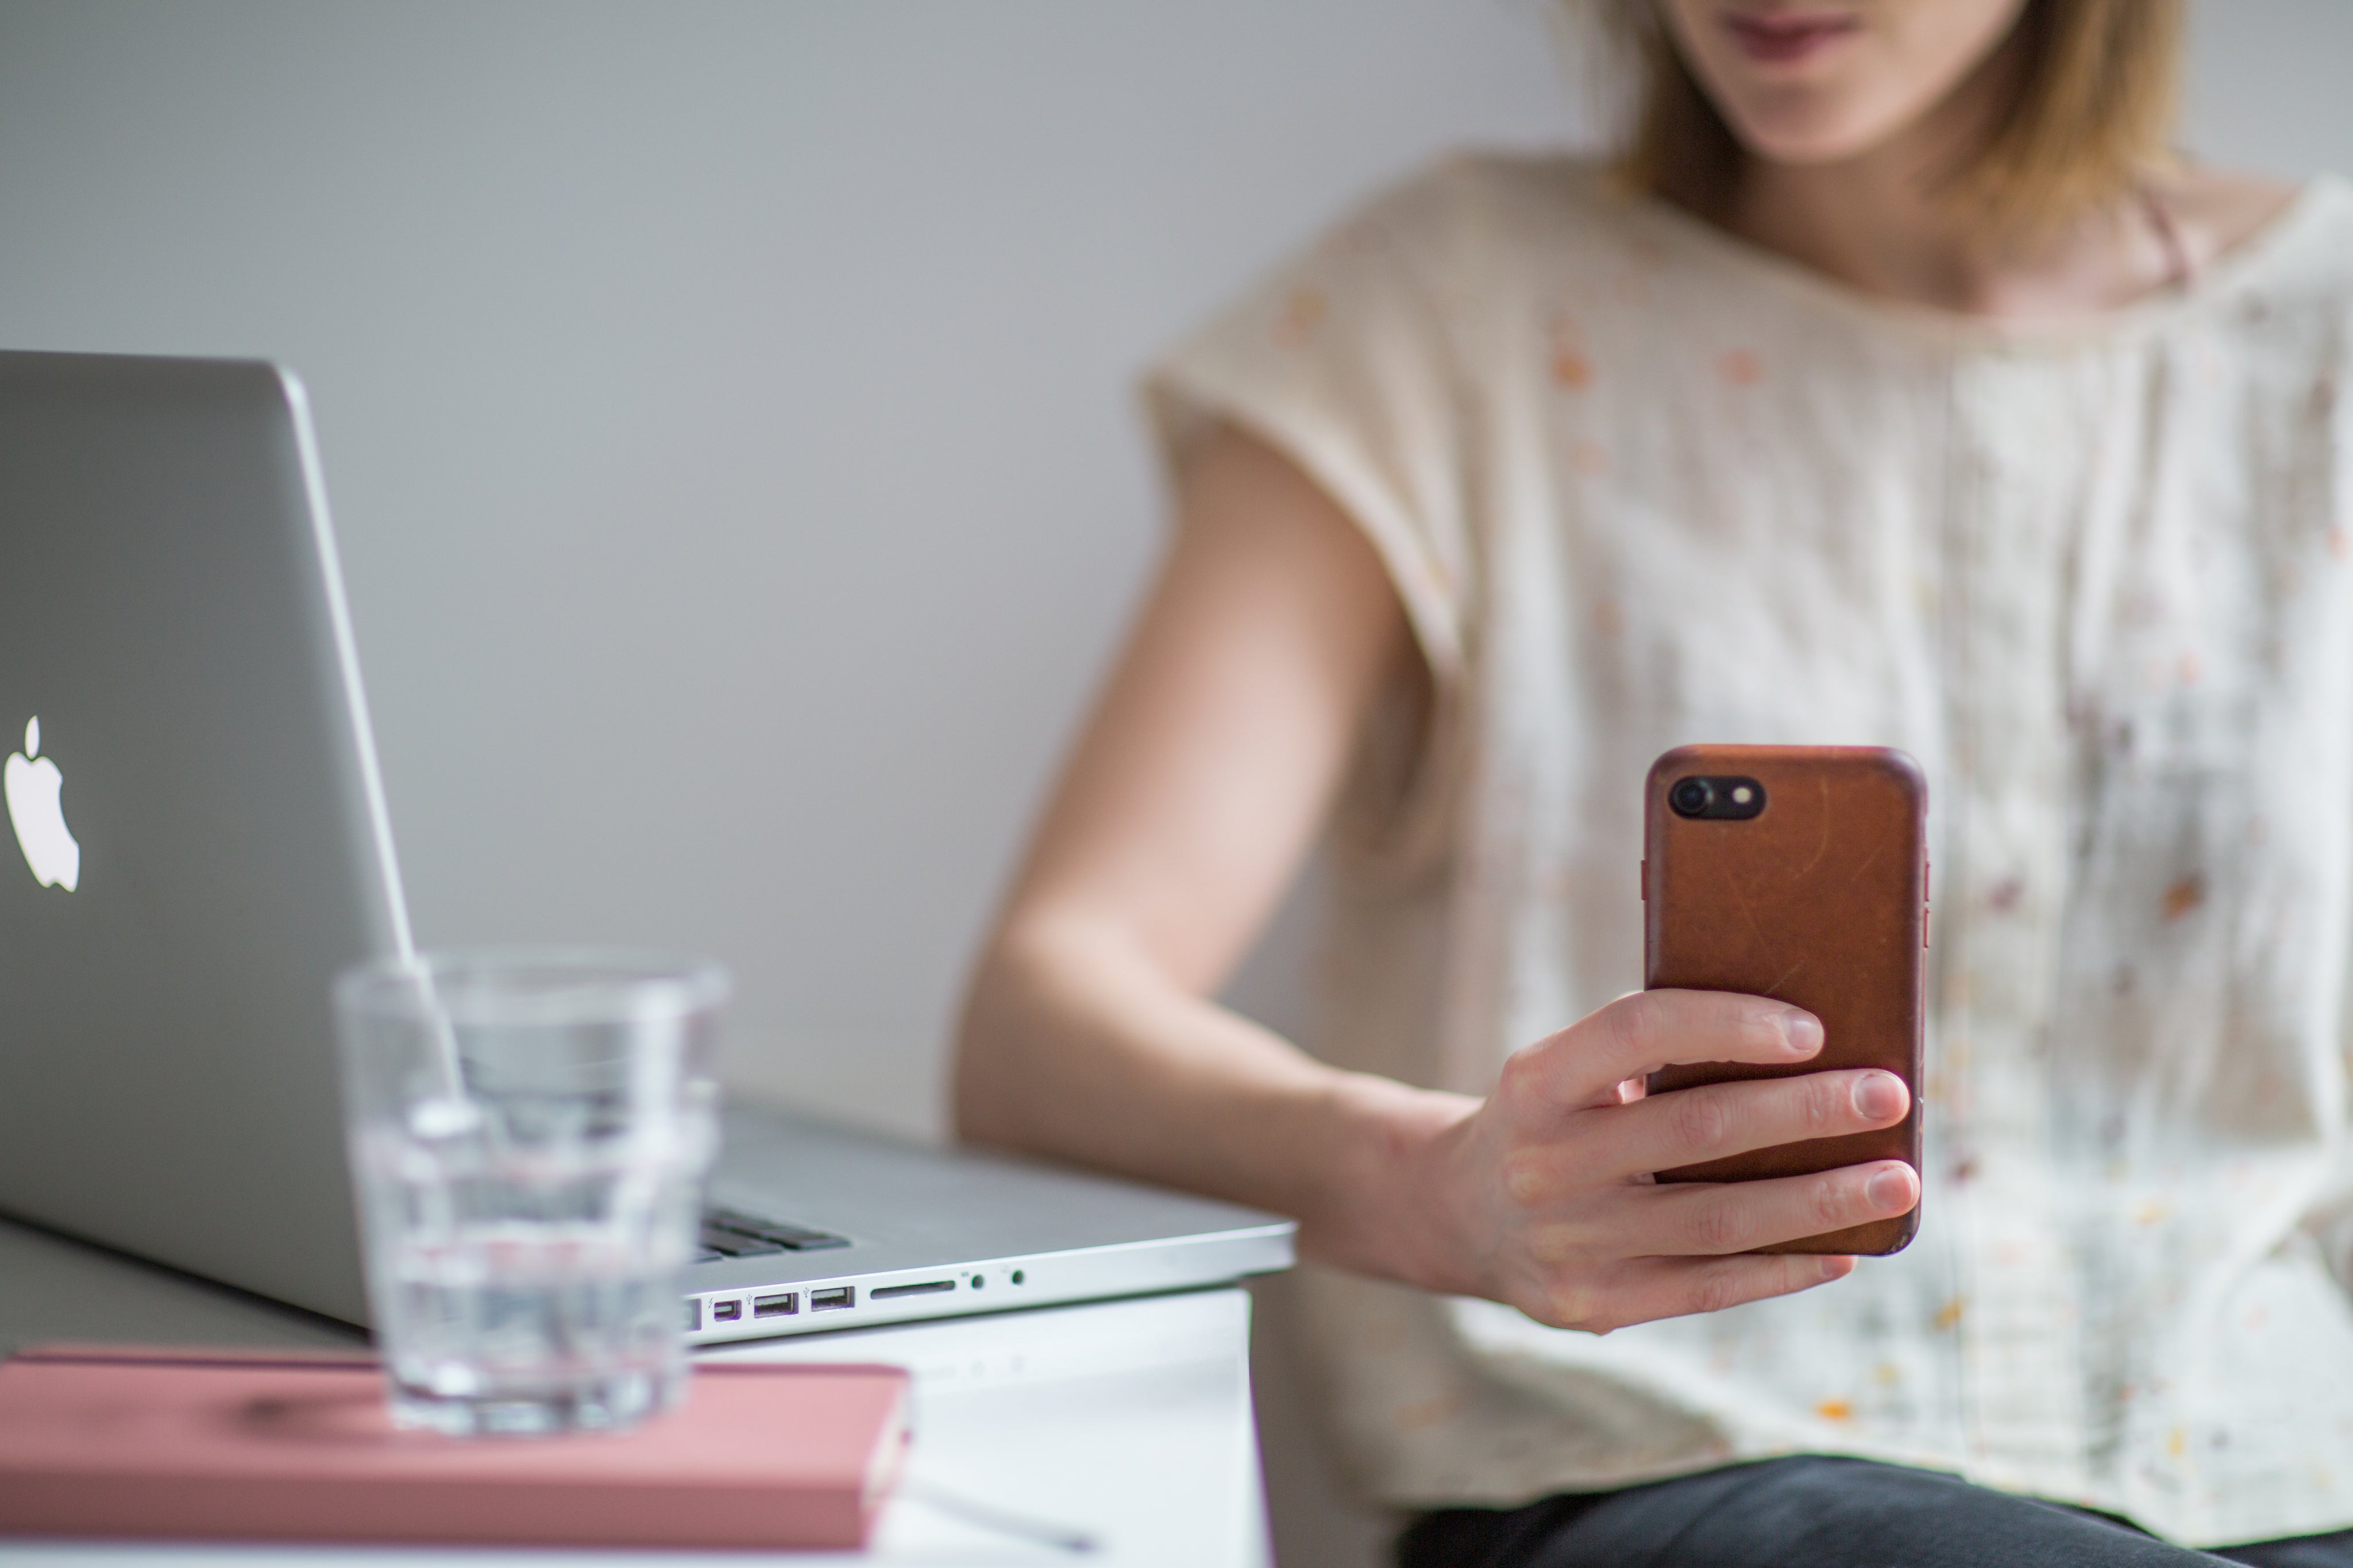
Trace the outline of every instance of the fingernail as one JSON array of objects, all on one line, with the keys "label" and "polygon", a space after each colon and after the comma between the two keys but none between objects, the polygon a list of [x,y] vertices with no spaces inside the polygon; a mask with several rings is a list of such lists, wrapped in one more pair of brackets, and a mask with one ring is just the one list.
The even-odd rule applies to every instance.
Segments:
[{"label": "fingernail", "polygon": [[1781,1020],[1781,1027],[1788,1046],[1794,1054],[1810,1055],[1819,1049],[1823,1040],[1823,1031],[1820,1023],[1810,1014],[1793,1010],[1785,1014]]},{"label": "fingernail", "polygon": [[1911,1191],[1907,1170],[1900,1166],[1889,1166],[1879,1171],[1868,1179],[1864,1190],[1865,1199],[1873,1210],[1899,1213],[1910,1207]]},{"label": "fingernail", "polygon": [[1903,1109],[1904,1096],[1899,1081],[1890,1074],[1876,1071],[1864,1074],[1856,1081],[1852,1092],[1852,1102],[1858,1114],[1873,1121],[1884,1121],[1896,1115]]}]

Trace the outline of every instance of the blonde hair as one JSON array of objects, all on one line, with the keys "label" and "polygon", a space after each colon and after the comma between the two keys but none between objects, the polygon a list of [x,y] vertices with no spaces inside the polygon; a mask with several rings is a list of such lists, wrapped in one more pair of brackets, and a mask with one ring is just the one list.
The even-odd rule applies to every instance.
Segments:
[{"label": "blonde hair", "polygon": [[[2028,0],[2005,47],[2017,47],[2021,66],[2009,86],[2009,99],[1986,138],[1948,173],[1942,193],[1997,234],[2027,240],[2127,197],[2148,169],[2164,162],[2175,111],[2183,29],[2183,0]],[[1629,184],[1708,212],[1720,211],[1747,155],[1683,60],[1659,13],[1659,0],[1567,0],[1567,5],[1597,11],[1608,35],[1638,67],[1639,82],[1618,167]]]}]

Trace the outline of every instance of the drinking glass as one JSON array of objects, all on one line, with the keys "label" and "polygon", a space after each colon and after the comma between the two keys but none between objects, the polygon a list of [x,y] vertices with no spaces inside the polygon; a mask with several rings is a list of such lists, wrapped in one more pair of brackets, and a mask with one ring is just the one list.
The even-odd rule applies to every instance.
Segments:
[{"label": "drinking glass", "polygon": [[718,1139],[712,1062],[728,977],[706,960],[576,950],[518,950],[386,959],[346,972],[335,987],[350,1150],[359,1205],[370,1302],[395,1422],[462,1436],[624,1427],[678,1403],[685,1385],[680,1273],[694,1255],[701,1192]]}]

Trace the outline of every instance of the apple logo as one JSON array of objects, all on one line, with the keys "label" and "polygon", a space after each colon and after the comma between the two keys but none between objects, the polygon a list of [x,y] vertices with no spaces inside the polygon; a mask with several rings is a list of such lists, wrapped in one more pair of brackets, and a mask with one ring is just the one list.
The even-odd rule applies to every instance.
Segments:
[{"label": "apple logo", "polygon": [[63,775],[52,759],[36,758],[39,748],[39,722],[37,715],[27,724],[24,752],[11,754],[5,763],[5,793],[8,812],[26,862],[42,886],[58,885],[70,891],[77,888],[81,849],[66,825],[59,800]]}]

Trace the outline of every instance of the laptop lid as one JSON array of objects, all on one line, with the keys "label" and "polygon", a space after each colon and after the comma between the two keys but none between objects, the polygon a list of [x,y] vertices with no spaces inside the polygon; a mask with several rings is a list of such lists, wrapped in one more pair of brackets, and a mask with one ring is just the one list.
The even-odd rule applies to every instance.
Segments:
[{"label": "laptop lid", "polygon": [[405,920],[305,399],[293,376],[260,363],[0,353],[0,502],[8,553],[0,579],[0,745],[9,826],[0,852],[0,1210],[353,1321],[365,1318],[335,1075],[329,982],[346,963],[406,944]]}]

